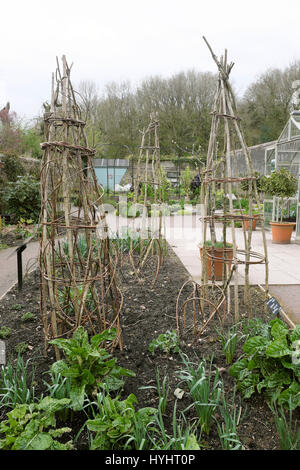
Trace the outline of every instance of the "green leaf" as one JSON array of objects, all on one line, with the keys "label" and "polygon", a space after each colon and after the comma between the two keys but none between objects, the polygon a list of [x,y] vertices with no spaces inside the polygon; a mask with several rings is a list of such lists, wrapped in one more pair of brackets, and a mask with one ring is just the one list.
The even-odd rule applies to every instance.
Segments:
[{"label": "green leaf", "polygon": [[242,393],[244,398],[250,398],[250,397],[255,391],[255,386],[259,383],[260,379],[260,378],[259,374],[253,373],[250,374],[246,376],[242,381],[238,382],[238,387]]},{"label": "green leaf", "polygon": [[195,435],[193,434],[191,434],[187,439],[184,449],[185,450],[200,450],[200,447],[198,443]]},{"label": "green leaf", "polygon": [[37,409],[41,410],[47,413],[48,414],[53,414],[69,405],[71,401],[69,398],[55,399],[48,396],[41,400],[39,404],[37,404]]},{"label": "green leaf", "polygon": [[266,350],[266,354],[267,356],[277,358],[289,355],[291,354],[291,351],[288,346],[286,338],[282,338],[276,339],[270,344],[269,345]]},{"label": "green leaf", "polygon": [[92,345],[98,347],[100,343],[101,343],[105,341],[112,341],[115,339],[117,334],[117,330],[114,328],[107,330],[99,334],[93,336],[90,341]]},{"label": "green leaf", "polygon": [[249,355],[252,355],[256,353],[261,353],[265,351],[270,342],[266,337],[260,336],[253,336],[255,337],[250,337],[245,343],[243,347],[244,352]]},{"label": "green leaf", "polygon": [[53,441],[52,437],[47,433],[46,432],[42,432],[36,435],[35,435],[33,439],[26,445],[25,449],[28,450],[46,450],[51,448]]},{"label": "green leaf", "polygon": [[249,372],[248,367],[248,358],[244,358],[239,361],[236,361],[229,369],[229,373],[235,378],[239,380],[248,375]]},{"label": "green leaf", "polygon": [[289,333],[289,330],[287,326],[283,321],[278,318],[276,318],[270,321],[271,329],[271,334],[274,339],[282,339],[286,338]]},{"label": "green leaf", "polygon": [[85,384],[78,385],[73,384],[70,393],[71,405],[74,410],[74,411],[78,411],[82,409],[83,408],[85,391]]},{"label": "green leaf", "polygon": [[292,344],[295,341],[300,340],[300,325],[297,325],[290,334],[290,339]]},{"label": "green leaf", "polygon": [[290,410],[293,410],[300,406],[300,385],[298,382],[294,381],[293,380],[292,384],[279,395],[278,402],[279,405],[286,405],[292,409]]}]

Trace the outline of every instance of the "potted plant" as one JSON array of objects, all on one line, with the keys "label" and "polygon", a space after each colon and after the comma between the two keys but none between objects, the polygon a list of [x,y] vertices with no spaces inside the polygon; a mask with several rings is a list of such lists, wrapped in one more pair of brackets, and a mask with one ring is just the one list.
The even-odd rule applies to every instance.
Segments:
[{"label": "potted plant", "polygon": [[[262,212],[262,205],[255,205],[252,210],[252,217],[254,217],[252,220],[252,230],[256,230],[257,220],[259,216]],[[245,220],[243,221],[245,229],[248,230],[249,226],[249,220]],[[249,208],[243,211],[244,214],[248,215],[249,213]]]},{"label": "potted plant", "polygon": [[271,176],[265,178],[264,187],[265,192],[272,196],[276,196],[280,198],[280,221],[274,221],[270,222],[272,229],[272,243],[286,244],[290,242],[291,237],[295,224],[294,222],[283,222],[283,208],[285,199],[294,196],[297,190],[298,182],[296,177],[292,173],[285,169],[281,169],[272,173]]},{"label": "potted plant", "polygon": [[[223,241],[214,243],[214,246],[212,246],[212,242],[209,240],[205,242],[206,259],[208,279],[212,279],[212,265],[214,268],[214,276],[215,280],[223,280],[223,267],[226,262],[229,266],[229,270],[231,267],[231,262],[233,258],[233,247],[232,243],[226,242],[226,246]],[[199,246],[200,250],[200,256],[202,262],[203,260],[203,248],[204,246],[200,244]],[[213,249],[214,253],[212,254]]]}]

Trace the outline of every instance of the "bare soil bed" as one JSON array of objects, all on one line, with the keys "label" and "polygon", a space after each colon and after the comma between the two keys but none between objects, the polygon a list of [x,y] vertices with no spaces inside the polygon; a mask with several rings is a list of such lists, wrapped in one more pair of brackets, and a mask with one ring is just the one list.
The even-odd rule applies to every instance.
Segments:
[{"label": "bare soil bed", "polygon": [[[122,395],[125,399],[131,392],[138,398],[138,407],[150,406],[158,407],[158,395],[156,388],[140,389],[146,386],[155,386],[157,368],[162,381],[166,375],[170,389],[166,418],[169,422],[170,428],[175,399],[174,392],[177,387],[183,388],[176,373],[182,366],[182,361],[179,353],[167,355],[157,350],[153,355],[148,349],[151,341],[167,331],[176,329],[176,301],[180,289],[189,276],[183,265],[170,248],[159,274],[155,287],[151,287],[152,278],[149,282],[138,283],[128,268],[124,267],[120,276],[125,300],[121,319],[123,343],[123,349],[114,351],[118,364],[135,372],[137,376],[126,378]],[[4,325],[12,329],[12,334],[6,341],[7,361],[14,361],[17,356],[15,348],[21,341],[28,346],[23,354],[24,360],[30,359],[31,364],[35,366],[36,394],[44,392],[43,381],[47,379],[46,373],[55,359],[53,349],[49,346],[48,357],[43,357],[44,338],[39,306],[40,298],[39,273],[35,272],[25,279],[22,292],[18,292],[17,288],[12,289],[0,303],[0,327]],[[257,394],[249,400],[240,401],[245,415],[238,428],[239,437],[246,450],[276,450],[281,448],[272,414],[262,395]],[[213,354],[213,364],[219,369],[228,398],[232,397],[235,381],[228,372],[229,367],[226,363],[219,338],[215,328],[221,326],[216,315],[197,342],[193,344],[193,332],[183,334],[181,341],[181,349],[192,360],[198,361],[204,358],[209,359]],[[216,426],[212,426],[210,436],[202,436],[201,443],[204,449],[213,450],[221,449]],[[264,301],[258,291],[253,289],[254,314],[268,321],[264,309]],[[178,412],[187,408],[192,403],[187,390],[182,399],[177,402]],[[73,423],[63,423],[71,427],[75,436],[83,423],[84,416],[79,416]],[[79,450],[87,449],[87,440],[84,431],[75,447]],[[27,323],[20,319],[27,311],[33,313],[36,317]],[[240,315],[242,320],[248,316],[247,306],[241,305]],[[195,410],[191,408],[186,413],[187,418],[191,420],[195,419]],[[242,354],[242,342],[236,350],[235,361]],[[5,418],[6,409],[1,408],[0,413],[0,420]],[[226,319],[227,326],[233,324],[233,315]],[[189,285],[182,292],[188,294]]]}]

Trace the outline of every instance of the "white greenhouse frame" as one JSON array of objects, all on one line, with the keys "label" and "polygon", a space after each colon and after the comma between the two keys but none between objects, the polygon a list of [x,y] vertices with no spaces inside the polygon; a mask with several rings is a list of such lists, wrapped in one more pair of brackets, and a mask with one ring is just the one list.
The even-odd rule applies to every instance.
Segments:
[{"label": "white greenhouse frame", "polygon": [[[292,111],[288,121],[275,144],[270,146],[265,149],[265,175],[270,175],[272,171],[284,168],[288,170],[298,178],[298,191],[294,198],[287,199],[286,208],[289,215],[292,206],[295,205],[296,215],[296,226],[295,241],[300,243],[300,110],[297,111]],[[265,224],[268,224],[270,220],[278,220],[279,214],[279,198],[271,198],[266,195],[264,202],[264,212]]]}]

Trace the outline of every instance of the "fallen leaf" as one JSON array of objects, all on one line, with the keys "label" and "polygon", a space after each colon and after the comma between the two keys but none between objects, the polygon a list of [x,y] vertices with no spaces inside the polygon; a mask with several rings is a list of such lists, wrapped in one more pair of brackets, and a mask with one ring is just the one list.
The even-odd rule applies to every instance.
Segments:
[{"label": "fallen leaf", "polygon": [[174,392],[175,397],[179,399],[182,399],[183,396],[185,392],[183,392],[185,391],[179,388],[176,388]]}]

